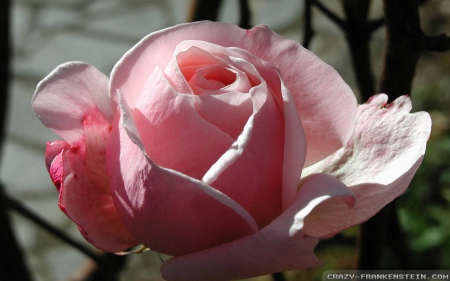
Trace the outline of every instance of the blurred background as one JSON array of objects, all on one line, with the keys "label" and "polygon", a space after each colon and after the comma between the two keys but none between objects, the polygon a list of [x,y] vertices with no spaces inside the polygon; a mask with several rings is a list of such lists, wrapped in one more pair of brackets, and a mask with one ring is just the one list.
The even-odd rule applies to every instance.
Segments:
[{"label": "blurred background", "polygon": [[[0,177],[7,193],[35,213],[87,247],[92,248],[81,236],[73,223],[57,208],[58,193],[50,180],[44,164],[45,142],[59,138],[42,125],[35,116],[30,104],[37,83],[59,65],[68,61],[83,61],[93,65],[107,75],[122,55],[147,34],[191,19],[194,1],[182,0],[11,0],[10,16],[11,52],[9,95],[5,137],[2,150]],[[426,156],[409,189],[397,202],[400,225],[404,231],[406,240],[413,253],[414,267],[418,269],[450,269],[450,134],[450,53],[423,52],[418,64],[411,92],[413,111],[427,110],[432,115],[433,129]],[[33,280],[83,280],[81,274],[93,266],[86,256],[15,212],[10,211],[13,228]],[[309,45],[310,50],[335,68],[363,103],[352,67],[351,57],[345,35],[339,27],[315,7],[312,10],[312,23],[315,33]],[[251,25],[264,24],[276,32],[299,42],[303,41],[305,26],[304,0],[250,0]],[[323,271],[327,269],[352,269],[355,265],[358,253],[356,245],[359,230],[357,226],[346,231],[335,240],[323,241],[318,246],[317,255],[324,265],[318,268],[286,273],[286,280],[320,280]],[[147,252],[128,256],[119,275],[119,281],[162,280],[159,273],[160,259],[155,253]],[[422,30],[428,35],[436,35],[450,31],[450,1],[440,0],[425,1],[420,10]],[[383,25],[372,34],[370,41],[370,53],[375,84],[378,85],[382,69],[385,40],[385,30]],[[220,7],[217,20],[232,23],[239,23],[239,0],[224,0]],[[372,0],[369,12],[369,19],[377,20],[383,17],[382,0]],[[346,18],[340,1],[322,0],[323,4],[340,18]],[[402,262],[388,256],[383,262],[393,270]],[[254,281],[273,280],[273,275],[250,279]]]}]

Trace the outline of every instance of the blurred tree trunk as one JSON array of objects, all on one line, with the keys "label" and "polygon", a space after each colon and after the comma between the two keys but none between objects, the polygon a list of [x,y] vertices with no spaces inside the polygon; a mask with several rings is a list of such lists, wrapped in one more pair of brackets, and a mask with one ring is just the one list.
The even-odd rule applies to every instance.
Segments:
[{"label": "blurred tree trunk", "polygon": [[204,20],[216,21],[218,17],[219,11],[220,6],[222,2],[222,0],[191,0],[191,4],[189,13],[187,22],[201,21]]},{"label": "blurred tree trunk", "polygon": [[402,95],[410,94],[411,88],[416,66],[421,52],[424,48],[426,38],[420,27],[420,21],[418,12],[419,4],[419,0],[384,0],[384,8],[386,27],[386,45],[383,71],[381,76],[380,91],[389,95],[391,101]]},{"label": "blurred tree trunk", "polygon": [[343,0],[343,5],[346,16],[345,32],[349,47],[354,71],[360,92],[363,101],[365,101],[375,94],[375,89],[373,75],[371,67],[370,49],[369,44],[372,32],[369,28],[368,21],[367,19],[371,0]]},{"label": "blurred tree trunk", "polygon": [[[4,188],[0,184],[0,272],[0,280],[10,280],[27,281],[31,280],[26,267],[21,250],[17,243],[12,229],[11,224],[6,208],[4,193]],[[0,148],[0,155],[2,150],[1,146],[4,140],[6,110],[8,93],[9,65],[10,54],[9,33],[9,22],[10,0],[2,0],[0,3],[0,43],[0,75]]]},{"label": "blurred tree trunk", "polygon": [[[389,100],[392,101],[401,96],[410,93],[416,66],[421,53],[427,46],[428,39],[423,33],[420,26],[419,10],[419,0],[384,0],[384,5],[386,36],[386,44],[384,58],[384,64],[380,84],[380,92],[385,93],[389,96]],[[361,242],[358,269],[363,270],[374,270],[387,269],[383,263],[383,255],[387,245],[401,261],[402,270],[414,269],[414,261],[405,236],[399,224],[395,201],[388,205],[361,226]],[[387,231],[389,231],[389,243],[387,243]]]}]

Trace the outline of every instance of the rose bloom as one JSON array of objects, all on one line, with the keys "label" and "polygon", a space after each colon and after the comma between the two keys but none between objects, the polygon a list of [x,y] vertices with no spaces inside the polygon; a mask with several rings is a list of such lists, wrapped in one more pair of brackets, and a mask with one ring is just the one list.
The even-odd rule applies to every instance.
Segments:
[{"label": "rose bloom", "polygon": [[32,105],[42,123],[64,139],[47,143],[45,159],[50,176],[60,193],[59,206],[77,225],[82,235],[95,246],[109,252],[119,252],[141,243],[154,251],[174,256],[161,265],[161,275],[168,280],[226,280],[244,278],[320,265],[313,251],[319,238],[330,237],[347,228],[365,221],[406,190],[423,157],[431,126],[429,114],[422,112],[410,114],[411,101],[406,95],[387,105],[387,95],[380,94],[358,107],[354,94],[334,69],[297,43],[260,26],[247,30],[226,23],[198,22],[179,25],[150,34],[125,54],[115,66],[109,79],[92,66],[81,62],[71,62],[59,66],[38,85]]}]

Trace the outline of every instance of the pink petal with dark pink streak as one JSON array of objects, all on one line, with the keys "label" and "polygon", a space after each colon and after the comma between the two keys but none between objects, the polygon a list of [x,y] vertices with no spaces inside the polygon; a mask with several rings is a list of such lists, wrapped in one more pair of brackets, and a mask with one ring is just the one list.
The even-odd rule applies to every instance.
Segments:
[{"label": "pink petal with dark pink streak", "polygon": [[118,215],[112,200],[105,168],[105,147],[111,126],[100,123],[94,118],[87,118],[84,123],[86,135],[86,143],[80,143],[72,146],[68,149],[63,150],[63,167],[64,179],[60,189],[60,199],[59,206],[67,215],[71,219],[76,222],[81,233],[87,240],[100,249],[110,252],[118,252],[139,244],[124,226]]},{"label": "pink petal with dark pink streak", "polygon": [[51,179],[58,191],[59,191],[64,178],[63,171],[63,158],[64,150],[70,149],[70,145],[64,141],[55,141],[53,142],[48,142],[46,145],[45,157],[46,165],[48,171]]},{"label": "pink petal with dark pink streak", "polygon": [[86,115],[97,109],[109,124],[114,118],[111,101],[108,96],[108,78],[94,67],[88,64],[81,62],[69,62],[59,66],[43,80],[38,85],[32,101],[32,106],[38,117],[45,126],[51,129],[70,144],[84,138],[84,129],[83,122]]},{"label": "pink petal with dark pink streak", "polygon": [[359,105],[355,131],[347,145],[328,158],[306,169],[304,175],[312,173],[323,172],[335,176],[350,188],[356,194],[356,206],[350,210],[340,203],[331,200],[316,208],[307,219],[305,233],[318,237],[327,237],[351,226],[365,221],[374,215],[382,208],[405,191],[422,160],[425,150],[426,143],[429,137],[431,128],[431,120],[428,113],[422,112],[410,114],[411,102],[409,97],[403,96],[386,105],[388,99],[386,95],[382,94],[373,97],[365,104]]},{"label": "pink petal with dark pink streak", "polygon": [[279,217],[255,234],[219,246],[183,256],[172,258],[164,262],[161,267],[161,273],[164,279],[170,281],[195,281],[199,280],[222,281],[248,278],[267,274],[311,267],[321,265],[315,256],[313,250],[318,243],[318,239],[304,234],[303,230],[305,221],[311,211],[331,198],[340,197],[351,207],[355,204],[352,192],[343,184],[330,175],[322,174],[316,174],[311,176],[305,181],[296,197],[295,202]]},{"label": "pink petal with dark pink streak", "polygon": [[46,163],[51,179],[60,192],[59,206],[77,225],[83,236],[98,248],[112,252],[122,251],[131,246],[137,245],[136,241],[124,227],[113,204],[106,175],[105,149],[111,128],[110,122],[113,117],[110,100],[108,96],[108,79],[92,66],[79,62],[72,62],[60,66],[41,82],[38,86],[32,102],[33,108],[44,125],[52,129],[66,140],[48,143],[46,150]]},{"label": "pink petal with dark pink streak", "polygon": [[205,249],[247,236],[257,231],[256,223],[250,215],[237,203],[225,195],[200,181],[175,171],[158,166],[146,153],[146,148],[142,141],[130,110],[124,99],[119,97],[122,114],[119,125],[113,130],[108,149],[108,170],[114,199],[120,215],[127,227],[140,242],[155,251],[171,255],[180,255]]}]

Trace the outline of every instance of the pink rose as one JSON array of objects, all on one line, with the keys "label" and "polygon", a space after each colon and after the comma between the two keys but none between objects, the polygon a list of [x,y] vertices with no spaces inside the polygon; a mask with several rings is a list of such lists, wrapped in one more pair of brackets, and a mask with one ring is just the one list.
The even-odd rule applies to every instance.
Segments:
[{"label": "pink rose", "polygon": [[47,143],[46,162],[51,177],[60,192],[59,206],[76,223],[83,236],[98,248],[112,252],[121,251],[141,243],[157,252],[175,256],[162,264],[161,273],[168,280],[230,280],[320,265],[313,252],[319,237],[328,237],[370,218],[389,202],[404,192],[422,159],[431,126],[429,115],[423,112],[410,114],[411,102],[406,95],[387,105],[387,95],[378,95],[358,108],[354,95],[335,70],[297,43],[274,33],[262,25],[247,31],[226,23],[198,22],[180,25],[150,34],[123,56],[113,69],[110,80],[92,66],[79,62],[71,62],[60,66],[39,83],[33,101],[33,107],[41,121],[65,140]]}]

